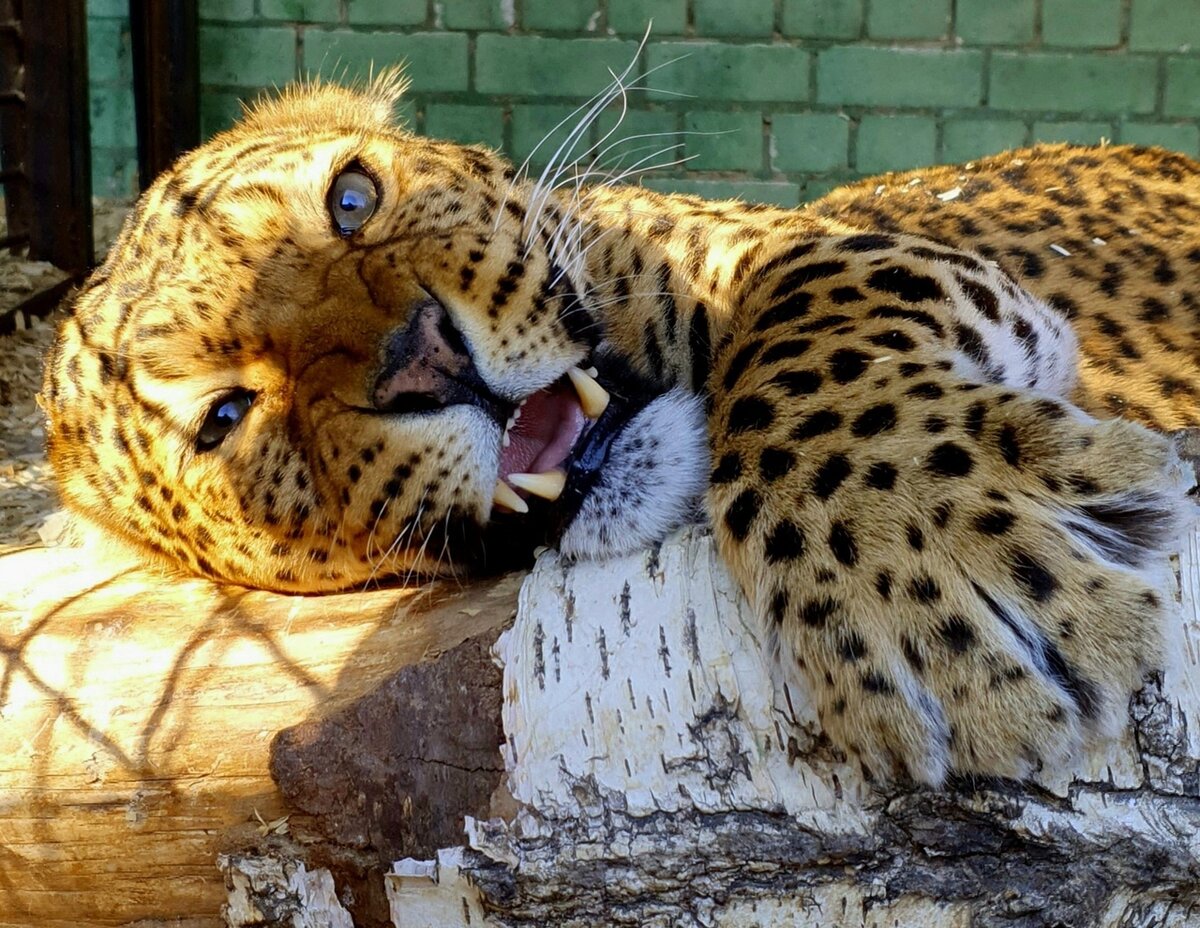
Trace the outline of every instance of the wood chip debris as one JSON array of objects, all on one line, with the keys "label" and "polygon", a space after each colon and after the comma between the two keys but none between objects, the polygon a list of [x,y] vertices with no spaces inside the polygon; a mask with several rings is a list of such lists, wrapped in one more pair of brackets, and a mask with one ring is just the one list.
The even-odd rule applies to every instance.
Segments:
[{"label": "wood chip debris", "polygon": [[[43,319],[33,319],[29,325],[7,335],[0,335],[0,552],[19,546],[53,543],[62,537],[68,525],[61,515],[53,478],[44,454],[44,416],[35,399],[41,388],[43,359],[52,342],[59,316],[55,313]],[[26,297],[63,278],[63,274],[53,266],[0,250],[0,312],[23,301]],[[112,243],[129,208],[128,203],[97,201],[95,207],[96,254],[101,257]]]}]

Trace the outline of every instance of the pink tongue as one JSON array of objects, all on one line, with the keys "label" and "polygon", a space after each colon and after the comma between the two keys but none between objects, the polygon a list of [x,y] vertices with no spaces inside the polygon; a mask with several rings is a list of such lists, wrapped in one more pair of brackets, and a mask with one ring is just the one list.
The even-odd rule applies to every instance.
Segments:
[{"label": "pink tongue", "polygon": [[514,473],[539,473],[558,467],[566,460],[584,428],[586,420],[573,389],[567,384],[559,383],[530,396],[521,410],[521,416],[509,433],[510,443],[500,451],[499,478],[505,478]]}]

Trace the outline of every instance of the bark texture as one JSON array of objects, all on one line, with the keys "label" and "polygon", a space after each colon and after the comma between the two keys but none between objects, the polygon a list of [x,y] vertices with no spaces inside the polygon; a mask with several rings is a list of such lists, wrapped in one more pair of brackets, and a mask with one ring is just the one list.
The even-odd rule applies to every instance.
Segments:
[{"label": "bark texture", "polygon": [[272,596],[159,576],[72,550],[22,552],[0,559],[0,925],[277,926],[738,926],[1200,926],[1200,534],[1192,526],[1162,574],[1179,599],[1179,615],[1167,628],[1166,667],[1131,700],[1129,728],[1069,769],[1047,771],[1034,783],[969,782],[938,791],[872,787],[823,738],[803,686],[782,677],[757,620],[723,568],[705,531],[689,530],[651,551],[604,564],[568,564],[547,552],[524,582],[515,577],[462,591],[391,591],[318,598]]},{"label": "bark texture", "polygon": [[[130,924],[182,928],[219,925],[228,890],[216,861],[218,853],[266,855],[276,863],[244,881],[245,892],[284,872],[315,899],[329,881],[365,926],[388,915],[379,854],[432,853],[431,840],[460,840],[463,816],[488,814],[487,797],[501,775],[498,674],[487,650],[514,613],[519,576],[465,589],[390,590],[330,597],[277,596],[160,575],[84,549],[31,549],[0,557],[0,925],[28,928]],[[449,724],[452,702],[463,719],[473,701],[481,709],[479,725]],[[310,856],[330,871],[323,875],[294,861]],[[411,685],[388,689],[397,674]],[[286,911],[264,900],[262,913]]]},{"label": "bark texture", "polygon": [[780,678],[754,615],[723,570],[707,533],[693,529],[648,553],[605,564],[569,565],[546,553],[522,588],[516,623],[495,644],[503,669],[504,759],[516,813],[468,821],[465,845],[397,863],[384,878],[390,924],[453,926],[840,926],[1029,926],[1179,927],[1200,925],[1200,621],[1200,535],[1190,530],[1163,582],[1177,589],[1181,615],[1168,627],[1167,664],[1130,702],[1130,724],[1121,739],[1096,746],[1074,769],[1047,771],[1034,783],[961,781],[942,791],[868,785],[823,739],[803,687]]}]

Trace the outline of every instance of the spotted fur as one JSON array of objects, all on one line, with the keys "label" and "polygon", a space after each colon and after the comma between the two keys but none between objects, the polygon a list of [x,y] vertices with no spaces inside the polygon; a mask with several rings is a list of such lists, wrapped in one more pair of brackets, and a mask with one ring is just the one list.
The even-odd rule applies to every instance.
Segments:
[{"label": "spotted fur", "polygon": [[[1018,776],[1069,756],[1085,735],[1119,725],[1129,691],[1157,660],[1162,601],[1150,573],[1183,503],[1169,485],[1170,444],[1159,432],[1198,422],[1200,165],[1160,150],[1053,146],[859,183],[796,212],[618,187],[532,184],[492,151],[421,139],[390,123],[399,83],[390,77],[357,91],[317,85],[293,90],[181,160],[150,187],[62,327],[47,368],[48,449],[69,505],[162,562],[228,582],[313,593],[409,575],[462,572],[546,539],[597,557],[649,543],[692,516],[702,499],[729,567],[759,607],[787,662],[807,675],[828,732],[872,772],[938,783],[951,771]],[[557,389],[569,367],[592,363],[622,416],[596,423],[601,449],[570,471],[564,504],[505,519],[491,504],[507,414],[536,392]],[[343,235],[329,217],[330,184],[349,167],[375,179],[379,204],[362,229]],[[238,397],[246,417],[214,444],[205,427],[221,397]]]}]

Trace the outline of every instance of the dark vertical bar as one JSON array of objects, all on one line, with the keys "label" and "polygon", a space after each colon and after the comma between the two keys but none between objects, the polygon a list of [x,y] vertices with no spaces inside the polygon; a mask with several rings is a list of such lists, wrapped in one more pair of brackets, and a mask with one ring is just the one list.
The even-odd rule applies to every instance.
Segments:
[{"label": "dark vertical bar", "polygon": [[130,0],[140,183],[143,189],[182,152],[195,147],[199,141],[198,0]]},{"label": "dark vertical bar", "polygon": [[86,13],[84,0],[29,0],[22,11],[22,29],[25,54],[23,87],[27,116],[27,156],[24,164],[34,205],[29,214],[29,257],[38,260],[47,260],[66,270],[82,271],[93,263]]},{"label": "dark vertical bar", "polygon": [[[19,0],[0,0],[0,21],[13,24],[14,28],[0,30],[0,94],[19,90],[23,85],[24,51],[20,26],[21,10]],[[27,128],[25,105],[2,104],[0,108],[0,166],[6,171],[22,171],[26,160]],[[19,179],[4,182],[4,199],[7,231],[5,238],[23,244],[28,233],[28,217],[32,209],[29,190],[23,172]]]}]

